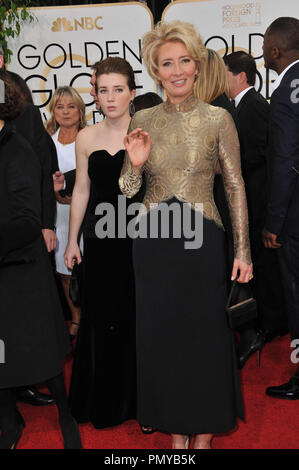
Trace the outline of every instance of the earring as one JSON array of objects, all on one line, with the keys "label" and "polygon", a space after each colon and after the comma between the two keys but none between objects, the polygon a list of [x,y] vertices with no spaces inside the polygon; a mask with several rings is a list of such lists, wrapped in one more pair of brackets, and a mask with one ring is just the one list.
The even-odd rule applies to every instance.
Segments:
[{"label": "earring", "polygon": [[133,101],[131,100],[129,104],[129,111],[131,118],[135,113],[136,112],[135,107]]}]

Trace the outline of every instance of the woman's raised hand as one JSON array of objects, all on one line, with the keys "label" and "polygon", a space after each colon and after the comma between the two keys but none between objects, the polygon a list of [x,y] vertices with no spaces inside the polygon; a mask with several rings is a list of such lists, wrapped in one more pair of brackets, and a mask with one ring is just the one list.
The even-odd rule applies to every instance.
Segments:
[{"label": "woman's raised hand", "polygon": [[125,136],[124,140],[124,144],[127,152],[131,161],[133,168],[139,170],[143,166],[147,159],[149,155],[151,146],[151,140],[149,134],[140,128],[137,128],[129,134]]}]

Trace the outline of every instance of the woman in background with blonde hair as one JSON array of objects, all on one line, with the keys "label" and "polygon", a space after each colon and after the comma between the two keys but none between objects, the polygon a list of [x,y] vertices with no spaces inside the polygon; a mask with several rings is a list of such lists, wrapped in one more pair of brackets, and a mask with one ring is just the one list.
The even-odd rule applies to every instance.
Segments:
[{"label": "woman in background with blonde hair", "polygon": [[227,73],[225,64],[221,56],[215,51],[211,49],[207,49],[207,54],[201,63],[199,75],[194,85],[194,93],[196,97],[203,101],[212,105],[221,107],[227,110],[232,116],[236,125],[236,113],[234,107],[229,99],[229,93]]},{"label": "woman in background with blonde hair", "polygon": [[[194,96],[194,85],[206,56],[206,50],[195,27],[188,23],[175,21],[171,23],[159,22],[151,32],[144,35],[142,54],[149,73],[156,83],[162,86],[167,96],[167,101],[152,108],[140,111],[133,117],[125,144],[127,153],[119,182],[122,192],[128,197],[133,197],[141,186],[143,171],[146,178],[146,192],[143,202],[145,209],[140,219],[140,226],[151,228],[151,213],[160,203],[168,206],[169,212],[162,211],[155,235],[133,239],[133,251],[136,286],[137,326],[137,365],[138,421],[152,427],[172,434],[172,447],[176,449],[189,448],[189,436],[194,435],[194,449],[211,448],[212,433],[224,433],[235,427],[238,416],[243,417],[242,401],[236,364],[232,333],[227,324],[225,306],[227,298],[226,279],[226,253],[223,226],[213,199],[213,186],[216,163],[220,160],[234,228],[235,254],[232,278],[236,278],[239,269],[238,282],[247,282],[253,276],[248,236],[247,206],[240,166],[238,137],[232,118],[226,111],[203,102]],[[199,216],[203,235],[203,243],[188,249],[186,243],[190,239],[185,232],[186,223],[194,225]],[[167,218],[174,204],[183,218],[171,225]],[[164,230],[168,226],[169,237],[165,239]],[[189,222],[183,215],[188,211]]]},{"label": "woman in background with blonde hair", "polygon": [[[76,163],[75,142],[78,132],[86,126],[85,111],[85,105],[82,99],[75,89],[69,86],[63,86],[56,89],[49,106],[50,113],[50,117],[46,125],[46,129],[52,137],[56,147],[59,168],[62,173],[66,173],[71,171],[75,171]],[[68,240],[70,209],[70,205],[72,198],[70,193],[56,192],[57,207],[56,222],[56,227],[57,245],[55,251],[56,271],[60,277],[65,295],[72,315],[72,320],[70,330],[70,338],[73,340],[78,330],[80,323],[80,308],[72,303],[69,294],[70,279],[71,271],[65,266],[64,259],[64,255]],[[83,246],[81,242],[81,251]]]}]

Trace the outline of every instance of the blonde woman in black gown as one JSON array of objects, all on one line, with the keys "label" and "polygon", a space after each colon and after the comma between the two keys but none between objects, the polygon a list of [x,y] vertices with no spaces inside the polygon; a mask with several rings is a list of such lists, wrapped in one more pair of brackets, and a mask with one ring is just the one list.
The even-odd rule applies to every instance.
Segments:
[{"label": "blonde woman in black gown", "polygon": [[146,192],[143,202],[146,212],[140,219],[140,225],[144,217],[150,221],[151,204],[178,204],[181,208],[185,204],[195,209],[190,212],[195,219],[196,203],[203,203],[203,243],[201,248],[185,249],[186,236],[164,238],[161,232],[157,238],[135,238],[133,248],[137,303],[137,386],[138,420],[160,430],[172,433],[172,448],[189,448],[189,435],[194,434],[194,448],[210,448],[213,434],[226,432],[234,428],[238,417],[243,417],[243,406],[236,365],[232,333],[226,324],[225,305],[227,296],[226,277],[225,237],[221,221],[213,199],[213,185],[216,163],[219,157],[234,230],[235,254],[232,277],[236,278],[239,269],[239,282],[247,282],[253,276],[249,245],[246,198],[240,167],[238,136],[229,112],[196,99],[193,93],[194,82],[200,70],[200,62],[206,51],[196,29],[190,24],[178,21],[169,24],[161,23],[143,37],[143,57],[150,74],[166,91],[167,101],[153,108],[135,113],[125,142],[127,153],[119,183],[124,195],[133,196],[140,186],[143,171],[146,178]]}]

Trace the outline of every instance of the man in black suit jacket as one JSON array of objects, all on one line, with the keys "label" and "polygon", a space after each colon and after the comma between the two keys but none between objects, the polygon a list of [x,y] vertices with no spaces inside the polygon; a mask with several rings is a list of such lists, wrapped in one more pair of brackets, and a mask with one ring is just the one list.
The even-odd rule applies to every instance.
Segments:
[{"label": "man in black suit jacket", "polygon": [[229,90],[230,96],[234,101],[236,107],[239,129],[241,163],[247,198],[249,221],[249,230],[252,256],[254,265],[254,279],[250,283],[257,301],[258,311],[258,321],[256,325],[246,325],[240,332],[240,341],[238,349],[238,357],[240,367],[244,366],[245,362],[256,350],[260,351],[265,341],[271,339],[279,332],[286,331],[286,324],[284,312],[284,299],[281,286],[281,279],[276,250],[267,250],[263,245],[261,235],[265,222],[267,197],[266,192],[267,171],[266,154],[268,139],[268,130],[270,106],[263,96],[254,89],[257,70],[254,58],[241,50],[228,55],[224,59],[228,72]]},{"label": "man in black suit jacket", "polygon": [[[13,122],[16,129],[31,145],[39,159],[42,171],[41,195],[42,197],[42,232],[49,253],[56,248],[56,235],[54,231],[55,211],[56,206],[55,201],[52,175],[53,171],[52,164],[52,160],[47,140],[46,132],[43,125],[39,110],[33,105],[28,103],[24,113],[16,118]],[[4,66],[4,61],[2,48],[0,46],[0,71]]]},{"label": "man in black suit jacket", "polygon": [[[263,232],[263,240],[266,247],[276,249],[279,257],[283,278],[289,326],[292,340],[298,340],[299,336],[299,104],[298,95],[299,73],[299,20],[295,18],[283,17],[277,19],[270,25],[265,34],[263,47],[264,53],[265,67],[276,71],[279,75],[274,85],[275,90],[272,94],[269,133],[268,158],[269,188],[266,223]],[[270,396],[287,399],[299,399],[299,367],[294,376],[286,383],[280,386],[269,387],[266,392]]]}]

